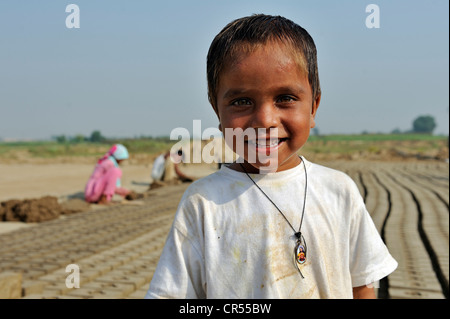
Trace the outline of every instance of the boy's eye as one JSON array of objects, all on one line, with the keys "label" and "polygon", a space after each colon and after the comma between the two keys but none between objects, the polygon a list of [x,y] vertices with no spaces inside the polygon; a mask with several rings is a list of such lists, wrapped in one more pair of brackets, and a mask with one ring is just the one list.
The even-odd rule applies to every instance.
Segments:
[{"label": "boy's eye", "polygon": [[282,95],[284,96],[280,96],[277,100],[278,103],[283,103],[292,102],[296,100],[294,97],[287,95]]},{"label": "boy's eye", "polygon": [[251,105],[251,101],[247,99],[243,98],[242,99],[238,99],[231,102],[231,105],[238,106]]}]

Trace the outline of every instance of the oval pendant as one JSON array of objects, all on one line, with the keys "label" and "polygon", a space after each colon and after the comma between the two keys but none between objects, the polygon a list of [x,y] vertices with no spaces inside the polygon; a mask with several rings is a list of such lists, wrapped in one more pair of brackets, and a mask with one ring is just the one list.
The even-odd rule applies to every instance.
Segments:
[{"label": "oval pendant", "polygon": [[296,246],[295,253],[296,257],[295,255],[296,261],[300,264],[302,264],[306,262],[306,249],[304,245],[299,241],[298,241]]}]

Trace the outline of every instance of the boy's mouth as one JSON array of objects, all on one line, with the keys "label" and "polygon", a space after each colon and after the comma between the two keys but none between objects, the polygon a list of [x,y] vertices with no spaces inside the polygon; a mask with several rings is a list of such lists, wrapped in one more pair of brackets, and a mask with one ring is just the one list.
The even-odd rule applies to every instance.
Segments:
[{"label": "boy's mouth", "polygon": [[257,152],[265,152],[265,153],[274,151],[278,149],[288,138],[271,138],[273,139],[267,138],[259,138],[261,139],[253,140],[247,140],[246,143],[255,148]]}]

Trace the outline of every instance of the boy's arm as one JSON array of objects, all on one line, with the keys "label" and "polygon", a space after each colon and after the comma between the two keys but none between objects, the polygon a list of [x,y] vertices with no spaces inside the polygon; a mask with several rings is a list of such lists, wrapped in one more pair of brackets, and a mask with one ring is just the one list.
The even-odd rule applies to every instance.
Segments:
[{"label": "boy's arm", "polygon": [[353,299],[376,299],[376,297],[375,292],[373,287],[369,287],[365,285],[363,286],[357,287],[353,287]]}]

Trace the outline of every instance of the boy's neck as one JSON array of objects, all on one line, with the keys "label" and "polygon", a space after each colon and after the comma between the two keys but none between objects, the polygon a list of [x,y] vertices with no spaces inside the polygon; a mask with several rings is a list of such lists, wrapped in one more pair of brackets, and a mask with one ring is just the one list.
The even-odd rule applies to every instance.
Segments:
[{"label": "boy's neck", "polygon": [[302,163],[302,159],[299,157],[297,157],[297,160],[294,166],[284,167],[283,165],[279,166],[275,169],[271,169],[270,171],[266,170],[257,168],[252,165],[246,161],[244,160],[243,164],[236,162],[234,162],[228,166],[227,167],[233,170],[240,172],[245,173],[245,172],[253,174],[262,174],[270,172],[280,172],[297,166]]}]

